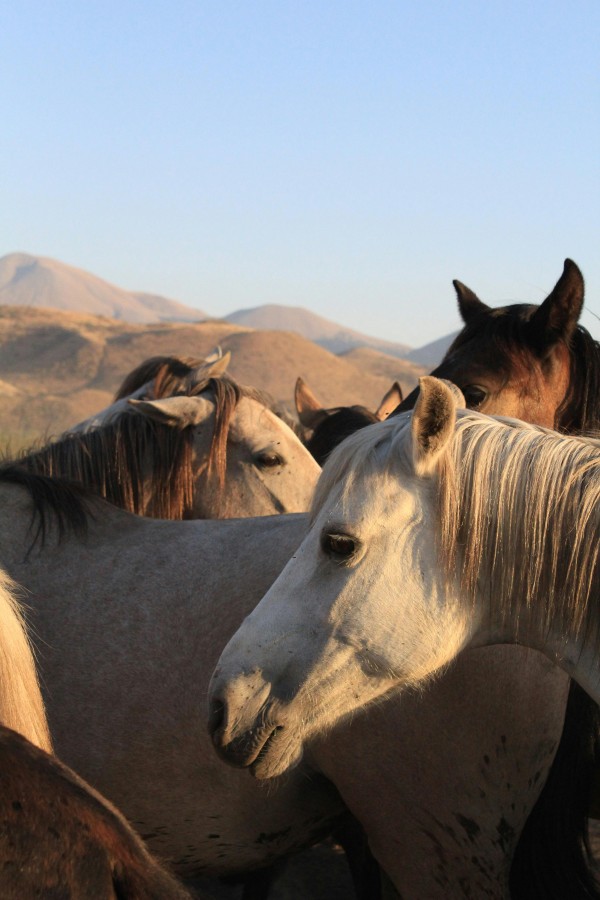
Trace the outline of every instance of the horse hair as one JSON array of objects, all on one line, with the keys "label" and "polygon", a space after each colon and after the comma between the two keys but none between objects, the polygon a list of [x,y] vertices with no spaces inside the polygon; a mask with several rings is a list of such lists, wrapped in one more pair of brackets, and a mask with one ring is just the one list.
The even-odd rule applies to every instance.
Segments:
[{"label": "horse hair", "polygon": [[311,436],[303,441],[306,447],[318,464],[322,466],[334,448],[347,437],[364,427],[379,421],[376,415],[364,407],[359,405],[350,407],[339,407],[326,410],[327,415],[317,424]]},{"label": "horse hair", "polygon": [[[182,519],[189,517],[192,511],[194,480],[194,427],[179,428],[135,413],[133,409],[124,412],[108,423],[90,431],[67,434],[41,448],[31,448],[22,452],[16,460],[21,468],[51,477],[56,476],[82,483],[114,505],[131,512],[159,518]],[[224,375],[218,378],[207,378],[187,388],[186,395],[193,396],[211,393],[215,403],[215,420],[207,466],[207,477],[214,477],[220,489],[224,487],[227,456],[227,440],[232,416],[242,396],[254,399],[271,409],[275,404],[265,392],[239,385],[230,377]],[[152,472],[151,502],[146,488],[148,472]]]},{"label": "horse hair", "polygon": [[152,382],[152,398],[159,399],[181,392],[184,388],[186,380],[196,368],[200,367],[204,362],[203,358],[173,356],[173,354],[148,358],[128,374],[115,394],[114,401],[127,398],[144,386]]}]

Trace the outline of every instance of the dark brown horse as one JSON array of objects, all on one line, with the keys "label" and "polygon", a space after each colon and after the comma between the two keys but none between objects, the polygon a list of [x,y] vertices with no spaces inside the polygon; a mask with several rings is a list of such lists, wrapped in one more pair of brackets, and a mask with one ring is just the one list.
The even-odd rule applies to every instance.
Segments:
[{"label": "dark brown horse", "polygon": [[191,895],[153,859],[143,843],[119,812],[71,770],[12,730],[0,725],[0,896],[5,900],[25,900],[36,897],[66,900],[191,900]]},{"label": "dark brown horse", "polygon": [[[584,301],[584,284],[581,272],[573,260],[567,259],[557,284],[541,305],[517,304],[496,308],[489,307],[461,282],[454,281],[460,314],[465,324],[432,375],[452,381],[461,389],[470,408],[493,414],[512,416],[572,434],[600,430],[600,346],[578,322]],[[561,743],[546,785],[521,838],[513,868],[512,897],[599,897],[591,872],[587,847],[587,819],[594,763],[597,755],[598,708],[572,683]],[[412,408],[418,391],[413,391],[394,412]]]},{"label": "dark brown horse", "polygon": [[295,387],[295,404],[300,423],[304,430],[303,441],[317,462],[322,466],[330,453],[341,441],[363,427],[385,419],[397,406],[402,400],[403,394],[399,383],[395,381],[383,398],[377,410],[373,412],[362,405],[344,406],[325,409],[302,378],[298,378]]}]

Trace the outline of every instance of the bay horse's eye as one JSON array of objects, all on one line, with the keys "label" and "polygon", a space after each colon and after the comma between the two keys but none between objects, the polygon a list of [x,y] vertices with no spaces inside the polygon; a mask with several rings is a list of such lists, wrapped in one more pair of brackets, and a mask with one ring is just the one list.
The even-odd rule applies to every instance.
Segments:
[{"label": "bay horse's eye", "polygon": [[468,385],[461,388],[463,394],[465,398],[467,408],[476,410],[484,403],[487,398],[487,393],[486,389],[478,385]]},{"label": "bay horse's eye", "polygon": [[348,560],[355,554],[358,548],[358,542],[353,538],[346,534],[330,533],[324,533],[321,540],[322,548],[327,555],[335,559],[342,560]]},{"label": "bay horse's eye", "polygon": [[283,459],[279,454],[273,451],[264,451],[256,456],[256,462],[259,467],[264,468],[274,468],[283,465]]}]

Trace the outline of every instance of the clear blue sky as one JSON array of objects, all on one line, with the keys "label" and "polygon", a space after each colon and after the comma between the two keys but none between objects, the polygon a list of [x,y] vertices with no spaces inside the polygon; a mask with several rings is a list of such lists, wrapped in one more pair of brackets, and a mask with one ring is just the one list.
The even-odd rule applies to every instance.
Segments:
[{"label": "clear blue sky", "polygon": [[[488,302],[540,301],[560,274],[565,255],[575,258],[587,278],[587,305],[600,316],[600,5],[597,0],[466,0],[247,2],[21,0],[4,6],[0,23],[0,89],[4,111],[0,147],[0,255],[18,250],[49,256],[88,270],[123,287],[161,293],[217,315],[264,303],[298,304],[356,329],[418,346],[459,327],[450,279],[459,277]],[[600,325],[588,312],[582,321],[598,336]]]}]

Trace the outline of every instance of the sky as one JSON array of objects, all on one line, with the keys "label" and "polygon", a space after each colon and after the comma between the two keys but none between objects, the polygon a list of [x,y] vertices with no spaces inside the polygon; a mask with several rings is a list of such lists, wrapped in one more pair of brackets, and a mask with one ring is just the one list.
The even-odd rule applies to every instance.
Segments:
[{"label": "sky", "polygon": [[266,303],[302,306],[358,331],[419,347],[460,327],[451,279],[460,278],[487,303],[541,302],[559,277],[566,255],[578,262],[586,279],[586,310],[581,321],[600,338],[600,225],[600,4],[595,0],[455,0],[278,2],[123,0],[23,0],[4,6],[0,22],[0,91],[5,120],[0,135],[0,256],[17,250],[47,256],[89,271],[121,287],[163,294],[217,316]]}]

